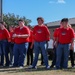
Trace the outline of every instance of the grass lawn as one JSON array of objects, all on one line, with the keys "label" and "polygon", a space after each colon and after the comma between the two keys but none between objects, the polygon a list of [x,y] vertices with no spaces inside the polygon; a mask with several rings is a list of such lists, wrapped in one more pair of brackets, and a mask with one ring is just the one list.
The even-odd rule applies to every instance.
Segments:
[{"label": "grass lawn", "polygon": [[[44,66],[39,66],[40,64],[40,60],[38,63],[38,69],[37,70],[33,69],[28,69],[28,66],[26,66],[22,69],[16,68],[1,68],[0,66],[0,75],[75,75],[75,68],[73,69],[74,68],[70,68],[70,61],[69,64],[69,68],[66,70],[56,70],[52,69],[46,70]],[[51,62],[52,61],[49,61],[49,65]]]}]

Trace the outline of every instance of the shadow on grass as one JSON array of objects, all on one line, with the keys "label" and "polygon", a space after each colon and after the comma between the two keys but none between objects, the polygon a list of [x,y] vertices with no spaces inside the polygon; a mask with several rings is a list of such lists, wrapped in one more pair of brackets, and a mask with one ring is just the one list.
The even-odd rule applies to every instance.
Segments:
[{"label": "shadow on grass", "polygon": [[33,72],[37,71],[35,72],[42,71],[40,72],[45,71],[50,71],[50,69],[47,70],[45,67],[39,67],[36,69],[29,69],[26,67],[22,68],[24,69],[17,68],[19,67],[14,68],[10,68],[5,67],[1,68],[0,67],[0,72],[5,72],[12,73],[25,72]]},{"label": "shadow on grass", "polygon": [[70,68],[66,69],[63,69],[63,71],[68,72],[75,72],[75,68],[68,67]]},{"label": "shadow on grass", "polygon": [[[18,73],[21,72],[19,73],[24,72],[37,72],[41,71],[39,72],[47,71],[51,71],[56,69],[52,68],[54,69],[48,69],[48,70],[44,67],[40,67],[42,66],[38,67],[37,69],[29,69],[26,67],[22,68],[24,69],[17,68],[19,67],[13,68],[8,68],[6,67],[0,68],[0,72],[15,73]],[[73,69],[74,68],[70,68],[66,69],[62,69],[61,71],[68,72],[75,72],[75,68]],[[58,70],[56,70],[56,71],[57,71]]]}]

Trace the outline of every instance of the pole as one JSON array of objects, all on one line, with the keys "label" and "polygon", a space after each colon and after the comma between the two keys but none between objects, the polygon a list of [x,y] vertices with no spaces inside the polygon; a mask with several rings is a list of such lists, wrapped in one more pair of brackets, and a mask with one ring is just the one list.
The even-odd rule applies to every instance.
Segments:
[{"label": "pole", "polygon": [[3,17],[2,8],[2,0],[0,0],[0,21],[3,21]]}]

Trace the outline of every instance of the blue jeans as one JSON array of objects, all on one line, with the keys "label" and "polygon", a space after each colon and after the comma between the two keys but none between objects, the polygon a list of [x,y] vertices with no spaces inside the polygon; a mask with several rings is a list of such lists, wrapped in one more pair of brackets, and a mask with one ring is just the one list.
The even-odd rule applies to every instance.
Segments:
[{"label": "blue jeans", "polygon": [[3,65],[4,65],[4,54],[5,56],[5,61],[6,61],[5,65],[8,66],[9,66],[9,59],[8,52],[9,54],[8,42],[7,40],[1,40],[0,43],[1,55],[1,63],[0,64]]},{"label": "blue jeans", "polygon": [[46,67],[48,66],[48,62],[47,49],[47,45],[46,41],[42,42],[34,42],[34,49],[35,57],[33,62],[32,65],[34,68],[36,66],[38,59],[40,48],[43,56],[44,65],[45,63]]},{"label": "blue jeans", "polygon": [[63,56],[63,60],[62,67],[66,69],[67,69],[68,65],[69,52],[69,44],[60,44],[59,42],[56,52],[56,57],[57,55],[56,62],[56,68],[59,69],[60,69],[60,64],[62,60],[62,54]]},{"label": "blue jeans", "polygon": [[22,44],[14,44],[13,52],[14,54],[14,65],[12,66],[24,66],[24,61],[27,51],[28,47],[28,43],[24,43]]}]

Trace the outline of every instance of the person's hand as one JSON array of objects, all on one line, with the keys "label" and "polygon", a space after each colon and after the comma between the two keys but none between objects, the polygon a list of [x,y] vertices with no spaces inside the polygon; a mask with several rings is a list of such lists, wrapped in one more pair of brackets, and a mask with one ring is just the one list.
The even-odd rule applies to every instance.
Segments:
[{"label": "person's hand", "polygon": [[71,50],[74,50],[74,46],[72,44],[70,47]]},{"label": "person's hand", "polygon": [[12,38],[13,36],[13,38],[17,37],[17,34],[13,34]]},{"label": "person's hand", "polygon": [[8,42],[11,42],[10,38],[9,40],[8,38]]},{"label": "person's hand", "polygon": [[33,45],[31,45],[30,48],[31,50],[33,47]]}]

